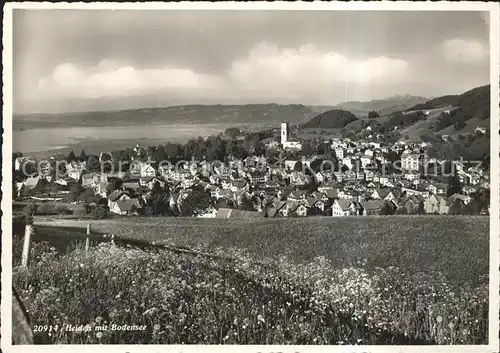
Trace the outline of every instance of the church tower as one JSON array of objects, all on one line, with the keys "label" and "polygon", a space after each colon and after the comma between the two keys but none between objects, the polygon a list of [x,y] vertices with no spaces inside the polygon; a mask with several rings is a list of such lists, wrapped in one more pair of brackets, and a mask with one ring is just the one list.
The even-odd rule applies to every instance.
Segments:
[{"label": "church tower", "polygon": [[281,125],[281,142],[282,144],[286,142],[287,142],[288,138],[288,134],[289,124],[288,122],[282,122]]}]

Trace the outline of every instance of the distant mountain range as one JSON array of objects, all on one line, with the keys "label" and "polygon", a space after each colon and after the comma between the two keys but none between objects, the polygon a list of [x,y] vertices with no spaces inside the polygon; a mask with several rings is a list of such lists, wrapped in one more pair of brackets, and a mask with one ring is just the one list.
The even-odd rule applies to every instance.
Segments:
[{"label": "distant mountain range", "polygon": [[[485,120],[489,114],[489,86],[482,86],[459,95],[452,95],[428,99],[423,97],[407,95],[398,95],[383,99],[373,100],[366,102],[353,101],[341,103],[334,106],[308,106],[300,104],[275,104],[217,105],[185,105],[160,108],[135,109],[116,111],[102,111],[78,113],[18,115],[13,118],[14,130],[40,128],[61,127],[124,126],[184,124],[217,124],[227,126],[239,126],[250,125],[259,127],[278,126],[280,122],[287,121],[294,125],[298,125],[303,128],[320,128],[341,129],[347,126],[363,125],[369,112],[376,111],[383,117],[388,117],[402,111],[437,108],[450,105],[461,108],[456,118],[467,123],[470,118],[482,119],[481,124],[489,124],[489,120]],[[432,129],[429,118],[429,122],[419,121],[419,131]],[[411,125],[405,128],[411,130]]]},{"label": "distant mountain range", "polygon": [[[311,108],[319,114],[300,126],[301,128],[340,129],[345,128],[354,133],[358,132],[366,126],[374,123],[383,124],[398,114],[400,120],[405,118],[401,111],[409,112],[423,110],[427,110],[429,114],[423,120],[419,120],[406,124],[398,131],[404,137],[417,140],[422,136],[431,133],[453,135],[468,133],[473,133],[476,127],[488,128],[490,124],[490,85],[478,87],[458,95],[448,95],[427,100],[425,98],[406,95],[400,96],[394,96],[386,99],[367,102],[348,102],[339,104],[333,107],[315,107]],[[369,111],[378,111],[381,118],[370,119],[366,117]],[[442,119],[442,113],[448,110],[447,106],[452,107],[451,114]],[[327,108],[326,112],[321,110]]]},{"label": "distant mountain range", "polygon": [[360,117],[366,117],[370,111],[377,111],[381,116],[388,115],[394,112],[404,110],[417,104],[427,102],[429,98],[407,95],[397,95],[384,99],[372,100],[367,102],[353,101],[338,104],[333,108],[347,110]]},{"label": "distant mountain range", "polygon": [[13,120],[15,130],[49,127],[100,126],[118,126],[184,124],[211,124],[232,125],[236,126],[244,124],[255,125],[278,125],[283,121],[288,121],[293,124],[302,123],[318,114],[308,107],[300,104],[294,104],[284,105],[271,103],[269,104],[225,105],[191,105],[173,106],[162,108],[151,108],[114,111],[102,111],[75,113],[16,115]]}]

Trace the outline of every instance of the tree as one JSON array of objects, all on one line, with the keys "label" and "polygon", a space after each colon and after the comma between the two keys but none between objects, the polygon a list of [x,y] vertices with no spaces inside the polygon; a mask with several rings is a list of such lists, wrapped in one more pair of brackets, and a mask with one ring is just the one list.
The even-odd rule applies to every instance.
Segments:
[{"label": "tree", "polygon": [[113,191],[121,189],[123,182],[122,180],[117,178],[112,178],[114,179],[111,179],[107,186],[107,193],[108,195],[112,193]]},{"label": "tree", "polygon": [[155,182],[151,191],[147,207],[151,209],[145,209],[147,215],[156,215],[161,214],[166,215],[168,208],[169,204],[168,189],[166,190],[157,182]]},{"label": "tree", "polygon": [[85,162],[88,160],[88,157],[83,149],[82,150],[82,151],[80,155],[80,161]]},{"label": "tree", "polygon": [[317,152],[317,150],[309,141],[305,141],[302,143],[302,147],[301,151],[302,155],[306,156],[310,156],[316,154]]},{"label": "tree", "polygon": [[28,203],[23,210],[23,214],[27,220],[31,220],[35,214],[37,209],[37,205],[34,203]]},{"label": "tree", "polygon": [[97,220],[104,219],[108,217],[109,216],[107,208],[102,206],[97,206],[91,211],[91,215],[92,219]]},{"label": "tree", "polygon": [[370,111],[368,114],[368,118],[371,119],[377,118],[380,117],[379,113],[375,111]]},{"label": "tree", "polygon": [[195,187],[192,191],[182,202],[180,206],[180,215],[186,217],[197,216],[195,215],[201,214],[209,209],[213,205],[213,201],[209,192],[206,191],[199,187]]},{"label": "tree", "polygon": [[234,138],[240,134],[240,129],[235,127],[230,127],[232,128],[228,128],[224,131],[224,135],[230,138]]},{"label": "tree", "polygon": [[51,214],[52,211],[53,213],[53,207],[47,203],[43,203],[39,205],[38,206],[36,210],[36,214],[43,215],[47,215]]},{"label": "tree", "polygon": [[449,210],[448,214],[459,214],[463,213],[464,209],[464,206],[461,200],[457,199],[456,198],[450,207]]},{"label": "tree", "polygon": [[55,213],[61,215],[68,214],[69,212],[69,210],[67,206],[63,204],[59,203],[55,205],[53,209]]},{"label": "tree", "polygon": [[68,155],[66,159],[68,163],[70,163],[76,161],[76,157],[74,151],[73,153],[73,149]]},{"label": "tree", "polygon": [[12,201],[17,200],[18,196],[18,195],[20,191],[18,187],[15,179],[13,175],[12,186]]},{"label": "tree", "polygon": [[452,175],[450,175],[448,183],[447,196],[448,197],[456,193],[461,194],[462,192],[462,186],[458,177],[454,172]]},{"label": "tree", "polygon": [[454,129],[457,131],[463,129],[467,124],[463,121],[458,121],[454,123]]},{"label": "tree", "polygon": [[75,202],[73,201],[78,201],[80,197],[80,195],[84,190],[84,189],[81,185],[77,183],[73,183],[70,187],[70,191],[69,196],[70,201]]},{"label": "tree", "polygon": [[397,152],[390,150],[387,155],[387,160],[388,160],[392,163],[394,163],[401,160],[400,156]]},{"label": "tree", "polygon": [[76,208],[75,208],[73,212],[73,215],[78,217],[82,217],[86,215],[87,213],[87,209],[85,207],[81,206]]},{"label": "tree", "polygon": [[381,210],[380,211],[380,215],[393,215],[395,211],[395,209],[392,205],[391,202],[386,201],[385,200]]},{"label": "tree", "polygon": [[93,202],[94,197],[94,193],[92,189],[88,188],[85,188],[78,196],[78,201],[89,203]]},{"label": "tree", "polygon": [[249,197],[243,196],[245,197],[242,197],[241,209],[249,211],[255,211],[254,204],[253,200]]},{"label": "tree", "polygon": [[294,166],[293,170],[295,171],[299,171],[299,172],[303,170],[303,165],[301,161],[297,161]]}]

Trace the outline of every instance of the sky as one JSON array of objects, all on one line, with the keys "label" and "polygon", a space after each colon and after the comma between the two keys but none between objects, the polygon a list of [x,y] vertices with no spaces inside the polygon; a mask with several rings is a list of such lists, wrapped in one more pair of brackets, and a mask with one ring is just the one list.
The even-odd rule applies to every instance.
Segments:
[{"label": "sky", "polygon": [[365,101],[406,94],[430,97],[461,93],[469,89],[489,83],[489,16],[488,12],[436,11],[305,11],[142,10],[24,10],[16,9],[13,20],[13,65],[14,113],[36,113],[124,109],[185,104],[293,103],[311,105],[331,105],[346,101]]}]

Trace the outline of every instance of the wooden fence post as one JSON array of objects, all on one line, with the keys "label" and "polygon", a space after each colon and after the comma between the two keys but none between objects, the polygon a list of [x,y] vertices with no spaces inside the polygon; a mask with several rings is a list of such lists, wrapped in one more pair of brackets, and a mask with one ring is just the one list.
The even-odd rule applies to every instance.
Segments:
[{"label": "wooden fence post", "polygon": [[87,224],[87,227],[86,232],[87,236],[85,242],[85,250],[88,251],[89,251],[90,245],[90,239],[89,237],[91,233],[91,225],[89,224]]},{"label": "wooden fence post", "polygon": [[33,229],[33,225],[31,221],[27,221],[26,223],[23,247],[22,256],[22,260],[21,265],[25,267],[27,266],[28,262],[30,244],[30,240]]}]

